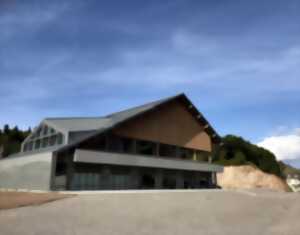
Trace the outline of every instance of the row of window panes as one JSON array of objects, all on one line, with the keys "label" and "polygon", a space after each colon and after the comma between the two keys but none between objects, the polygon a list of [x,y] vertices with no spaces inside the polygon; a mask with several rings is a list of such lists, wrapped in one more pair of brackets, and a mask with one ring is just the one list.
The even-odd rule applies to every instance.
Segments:
[{"label": "row of window panes", "polygon": [[[109,136],[110,140],[109,139],[108,151],[117,152],[122,152],[126,153],[135,154],[135,153],[144,155],[157,156],[177,158],[193,160],[204,161],[208,161],[208,153],[202,151],[196,150],[180,147],[174,145],[162,144],[155,143],[150,141],[136,140],[128,138],[124,138],[115,136]],[[133,142],[136,141],[136,143]],[[102,145],[105,146],[105,144]]]},{"label": "row of window panes", "polygon": [[31,136],[31,140],[32,139],[44,136],[51,134],[55,134],[55,130],[54,129],[47,126],[48,125],[44,125],[40,127],[39,127],[37,131]]},{"label": "row of window panes", "polygon": [[78,190],[89,189],[91,190],[96,189],[125,189],[129,187],[130,183],[130,179],[129,175],[112,175],[108,176],[108,177],[99,173],[75,173],[73,177],[71,188],[74,190]]},{"label": "row of window panes", "polygon": [[33,141],[26,143],[25,142],[24,148],[24,152],[28,151],[37,150],[39,149],[62,144],[63,140],[63,138],[62,134],[58,134],[56,135],[52,135],[52,136],[39,139],[37,139]]}]

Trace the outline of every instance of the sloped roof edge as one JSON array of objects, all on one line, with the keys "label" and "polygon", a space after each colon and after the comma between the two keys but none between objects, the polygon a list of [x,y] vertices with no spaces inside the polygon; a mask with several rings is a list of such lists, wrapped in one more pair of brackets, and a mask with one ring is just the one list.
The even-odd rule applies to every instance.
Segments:
[{"label": "sloped roof edge", "polygon": [[[181,99],[188,105],[192,108],[197,118],[201,123],[206,125],[205,131],[212,137],[214,143],[218,143],[221,141],[221,137],[217,133],[203,115],[193,104],[184,93],[180,93],[180,94],[143,105],[132,108],[122,111],[105,116],[107,118],[116,118],[116,121],[109,126],[100,129],[81,139],[71,144],[63,146],[54,152],[59,152],[73,147],[93,137],[115,128],[121,124],[151,111],[161,106],[162,105],[174,100]],[[119,117],[123,115],[123,117]]]}]

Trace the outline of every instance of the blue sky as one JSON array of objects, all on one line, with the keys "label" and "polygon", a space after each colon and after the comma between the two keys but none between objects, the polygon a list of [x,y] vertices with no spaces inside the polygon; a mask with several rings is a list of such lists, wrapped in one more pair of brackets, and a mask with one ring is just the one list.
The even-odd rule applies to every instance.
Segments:
[{"label": "blue sky", "polygon": [[[256,143],[262,143],[269,138],[293,135],[300,138],[298,130],[300,126],[300,13],[300,2],[295,0],[283,1],[222,1],[218,0],[202,1],[177,0],[165,1],[99,1],[94,0],[74,1],[15,1],[1,0],[0,5],[0,102],[2,109],[0,120],[0,127],[6,123],[24,128],[36,125],[43,117],[60,116],[97,116],[179,93],[185,92],[222,136],[229,133],[239,135]],[[294,160],[300,158],[300,146],[298,151],[290,159]]]}]

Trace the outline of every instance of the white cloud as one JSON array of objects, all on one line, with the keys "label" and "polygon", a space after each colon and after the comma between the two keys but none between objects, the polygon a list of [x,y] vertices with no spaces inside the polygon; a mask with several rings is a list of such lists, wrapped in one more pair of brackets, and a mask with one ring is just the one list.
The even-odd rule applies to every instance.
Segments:
[{"label": "white cloud", "polygon": [[287,134],[274,135],[274,136],[267,137],[257,144],[258,145],[269,150],[275,154],[278,160],[296,159],[300,159],[300,128],[295,128],[291,133]]}]

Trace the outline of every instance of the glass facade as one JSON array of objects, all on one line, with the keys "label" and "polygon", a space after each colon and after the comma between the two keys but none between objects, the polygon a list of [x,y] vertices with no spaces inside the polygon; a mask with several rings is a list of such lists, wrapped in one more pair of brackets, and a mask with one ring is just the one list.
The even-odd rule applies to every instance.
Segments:
[{"label": "glass facade", "polygon": [[81,163],[79,168],[75,166],[75,171],[71,178],[70,184],[68,189],[73,190],[114,190],[137,189],[184,189],[206,188],[211,187],[212,183],[211,178],[212,173],[208,172],[185,171],[179,170],[156,169],[152,168],[141,168],[107,165],[99,165],[83,164]]},{"label": "glass facade", "polygon": [[58,132],[52,128],[48,127],[48,126],[44,124],[39,126],[29,138],[26,142],[24,142],[23,148],[23,152],[34,151],[52,146],[59,145],[63,144],[63,134],[59,132]]},{"label": "glass facade", "polygon": [[130,176],[126,174],[106,174],[106,175],[101,173],[89,172],[82,173],[77,172],[73,176],[71,187],[72,190],[105,190],[122,189],[126,189],[130,188]]}]

